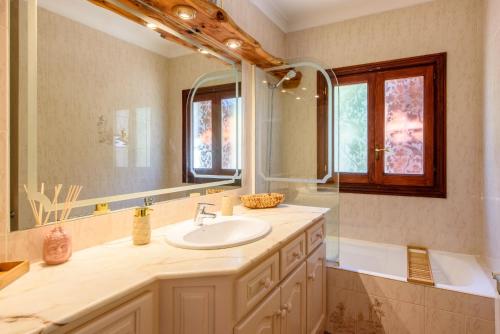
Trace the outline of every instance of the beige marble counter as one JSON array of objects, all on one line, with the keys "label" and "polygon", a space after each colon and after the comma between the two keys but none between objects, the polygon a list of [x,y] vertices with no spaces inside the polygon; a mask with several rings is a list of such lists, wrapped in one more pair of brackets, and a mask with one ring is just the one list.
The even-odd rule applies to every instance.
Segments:
[{"label": "beige marble counter", "polygon": [[272,231],[264,238],[253,243],[232,248],[217,250],[189,250],[176,248],[167,244],[163,236],[165,227],[154,230],[151,244],[144,246],[133,246],[129,237],[76,252],[66,264],[50,267],[40,263],[32,264],[30,272],[0,292],[0,334],[35,333],[47,333],[61,326],[77,319],[140,288],[160,279],[218,275],[231,275],[242,271],[280,247],[315,221],[329,209],[299,206],[283,205],[276,209],[250,210],[240,207],[235,208],[235,214],[256,217],[269,221],[272,225]]}]

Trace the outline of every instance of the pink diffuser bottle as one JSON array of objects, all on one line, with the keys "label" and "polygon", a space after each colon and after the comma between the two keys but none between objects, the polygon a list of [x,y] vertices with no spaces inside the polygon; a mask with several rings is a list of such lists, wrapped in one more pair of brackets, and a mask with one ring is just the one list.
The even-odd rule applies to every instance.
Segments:
[{"label": "pink diffuser bottle", "polygon": [[72,253],[72,245],[71,236],[65,232],[62,226],[56,226],[46,235],[44,239],[43,252],[43,259],[46,264],[51,265],[55,265],[63,263],[67,261],[71,257]]}]

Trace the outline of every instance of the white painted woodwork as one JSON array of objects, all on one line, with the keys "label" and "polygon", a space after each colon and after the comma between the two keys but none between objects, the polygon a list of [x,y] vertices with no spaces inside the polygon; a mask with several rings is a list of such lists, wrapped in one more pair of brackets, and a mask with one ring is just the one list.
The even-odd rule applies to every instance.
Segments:
[{"label": "white painted woodwork", "polygon": [[236,281],[236,311],[237,319],[239,319],[264,298],[274,287],[278,285],[280,280],[279,271],[279,254],[276,253],[270,257]]},{"label": "white painted woodwork", "polygon": [[232,278],[224,277],[209,278],[182,279],[163,282],[160,286],[160,333],[165,334],[228,334],[232,333],[233,324],[232,320],[233,316],[232,310],[233,310]]},{"label": "white painted woodwork", "polygon": [[153,294],[148,292],[120,306],[76,329],[70,333],[77,334],[153,334],[154,323],[154,318],[153,311],[154,307],[153,302]]},{"label": "white painted woodwork", "polygon": [[312,334],[323,333],[326,314],[326,251],[326,246],[324,243],[312,253],[306,261],[307,265],[307,333]]},{"label": "white painted woodwork", "polygon": [[280,251],[280,276],[282,279],[288,275],[294,269],[305,259],[306,255],[306,238],[303,232],[301,235],[282,248]]},{"label": "white painted woodwork", "polygon": [[234,334],[280,334],[281,320],[282,313],[280,306],[280,289],[277,289],[267,298],[237,326],[235,327]]},{"label": "white painted woodwork", "polygon": [[284,315],[281,319],[281,334],[306,334],[306,322],[307,316],[306,312],[307,308],[307,289],[306,268],[306,264],[304,261],[298,269],[293,272],[281,285],[280,289],[281,295],[281,307],[283,311],[285,311]]},{"label": "white painted woodwork", "polygon": [[309,254],[318,246],[322,243],[325,238],[326,234],[325,227],[325,219],[321,219],[306,231],[307,247],[307,254]]}]

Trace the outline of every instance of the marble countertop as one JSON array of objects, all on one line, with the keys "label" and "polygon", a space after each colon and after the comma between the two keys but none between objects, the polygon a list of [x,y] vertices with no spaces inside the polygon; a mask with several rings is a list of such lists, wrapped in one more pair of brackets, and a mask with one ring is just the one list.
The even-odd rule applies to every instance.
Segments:
[{"label": "marble countertop", "polygon": [[153,230],[151,243],[144,246],[133,246],[130,238],[118,240],[76,252],[67,263],[57,266],[47,266],[42,263],[31,264],[30,272],[0,291],[0,333],[5,334],[48,333],[130,293],[159,279],[163,279],[218,275],[232,275],[244,270],[256,262],[269,255],[307,227],[329,209],[301,206],[283,205],[274,209],[252,210],[240,207],[235,207],[235,214],[258,218],[268,221],[272,224],[272,231],[264,238],[252,243],[232,248],[216,250],[191,250],[176,248],[167,244],[163,238],[165,227]]}]

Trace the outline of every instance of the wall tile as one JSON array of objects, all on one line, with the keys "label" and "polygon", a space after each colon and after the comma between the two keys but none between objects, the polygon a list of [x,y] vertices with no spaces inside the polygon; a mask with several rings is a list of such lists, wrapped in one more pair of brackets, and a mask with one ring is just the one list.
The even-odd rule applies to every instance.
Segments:
[{"label": "wall tile", "polygon": [[419,285],[384,278],[363,274],[359,274],[359,280],[356,280],[356,287],[357,291],[364,292],[372,295],[395,299],[400,301],[423,305],[424,305],[424,287]]},{"label": "wall tile", "polygon": [[425,334],[465,334],[465,317],[461,314],[449,312],[431,308],[426,308],[425,323]]},{"label": "wall tile", "polygon": [[489,321],[476,318],[474,318],[468,317],[466,321],[466,334],[494,334],[495,332],[495,325],[494,321]]}]

